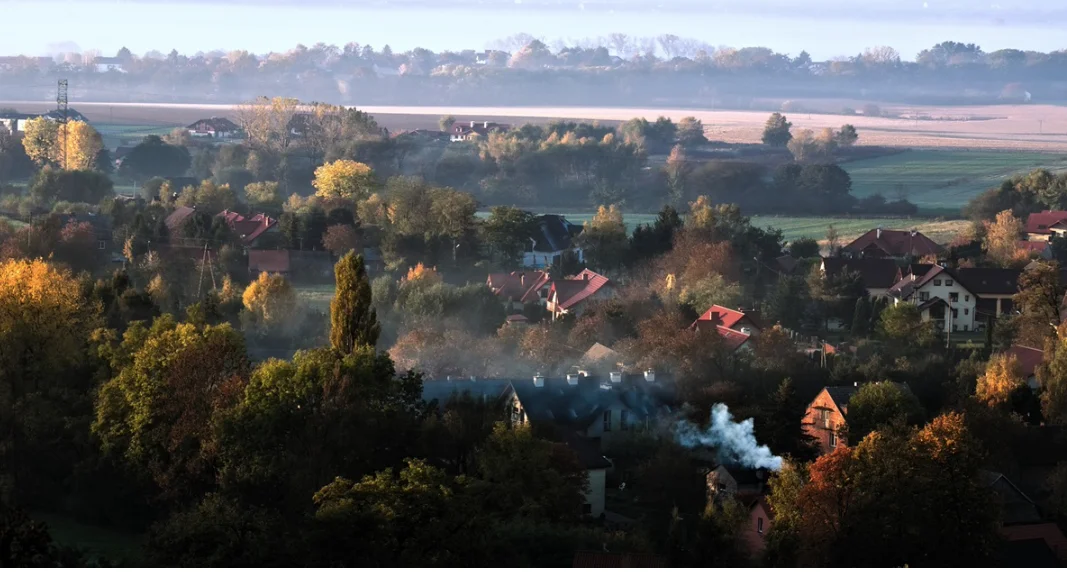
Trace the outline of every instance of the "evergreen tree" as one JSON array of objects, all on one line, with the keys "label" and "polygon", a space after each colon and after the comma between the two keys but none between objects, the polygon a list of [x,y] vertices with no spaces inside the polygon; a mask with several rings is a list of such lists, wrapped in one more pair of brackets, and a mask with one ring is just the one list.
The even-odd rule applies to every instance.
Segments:
[{"label": "evergreen tree", "polygon": [[345,354],[350,353],[357,347],[362,346],[374,347],[380,334],[381,328],[372,305],[371,287],[366,274],[364,258],[353,251],[341,258],[335,266],[336,292],[331,305],[331,327],[330,340],[333,348]]},{"label": "evergreen tree", "polygon": [[867,335],[869,331],[868,328],[870,324],[872,307],[869,297],[861,296],[856,301],[852,324],[852,330],[851,332],[854,337],[862,337]]}]

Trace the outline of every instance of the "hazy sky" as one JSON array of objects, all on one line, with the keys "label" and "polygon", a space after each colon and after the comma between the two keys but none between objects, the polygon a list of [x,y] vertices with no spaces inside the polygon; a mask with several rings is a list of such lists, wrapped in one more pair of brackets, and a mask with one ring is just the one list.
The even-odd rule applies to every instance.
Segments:
[{"label": "hazy sky", "polygon": [[987,0],[599,0],[219,0],[208,2],[201,0],[0,0],[0,13],[8,24],[0,38],[0,54],[46,55],[61,42],[71,42],[82,50],[97,49],[108,55],[125,45],[139,55],[149,50],[192,52],[219,49],[246,49],[259,53],[287,50],[298,43],[309,45],[319,42],[340,45],[353,41],[378,47],[388,43],[397,51],[420,47],[436,50],[487,47],[491,41],[524,31],[547,40],[603,36],[613,32],[650,36],[668,33],[701,39],[711,44],[739,47],[761,45],[793,55],[806,48],[816,59],[855,54],[872,45],[891,45],[909,60],[922,49],[944,40],[975,42],[988,51],[1007,47],[1048,51],[1067,48],[1067,0],[1000,0],[1008,9]]}]

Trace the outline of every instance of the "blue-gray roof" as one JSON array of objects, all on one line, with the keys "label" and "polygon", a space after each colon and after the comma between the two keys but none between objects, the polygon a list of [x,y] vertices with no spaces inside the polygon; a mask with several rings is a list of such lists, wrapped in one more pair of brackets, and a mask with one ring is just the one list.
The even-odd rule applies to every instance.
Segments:
[{"label": "blue-gray roof", "polygon": [[458,396],[468,392],[475,399],[494,400],[501,397],[509,386],[510,380],[484,379],[478,379],[474,381],[467,379],[460,380],[436,380],[424,381],[422,395],[423,401],[430,402],[436,399],[439,407],[443,407],[453,395]]},{"label": "blue-gray roof", "polygon": [[517,380],[512,383],[512,387],[528,416],[535,421],[543,421],[573,426],[586,426],[601,415],[605,409],[619,408],[627,410],[633,414],[636,421],[654,417],[670,403],[670,392],[660,386],[646,382],[640,378],[629,378],[620,383],[612,383],[605,377],[580,377],[573,385],[564,378],[547,378],[542,387],[536,387],[532,379]]}]

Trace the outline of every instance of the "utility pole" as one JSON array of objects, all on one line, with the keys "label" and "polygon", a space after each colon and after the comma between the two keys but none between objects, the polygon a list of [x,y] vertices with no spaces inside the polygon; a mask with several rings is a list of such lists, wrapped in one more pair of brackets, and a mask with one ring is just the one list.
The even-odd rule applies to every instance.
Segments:
[{"label": "utility pole", "polygon": [[68,119],[68,80],[62,79],[58,81],[57,92],[57,110],[60,116],[59,119],[62,136],[62,168],[66,171],[68,162],[67,163]]}]

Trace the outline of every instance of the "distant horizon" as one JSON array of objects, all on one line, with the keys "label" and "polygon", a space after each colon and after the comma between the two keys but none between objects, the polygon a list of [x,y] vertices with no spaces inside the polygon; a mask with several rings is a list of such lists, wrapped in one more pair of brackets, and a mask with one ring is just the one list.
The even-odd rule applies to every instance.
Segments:
[{"label": "distant horizon", "polygon": [[[110,56],[124,46],[140,56],[151,51],[166,53],[176,48],[180,53],[244,50],[259,54],[288,51],[298,44],[310,46],[320,42],[340,46],[352,41],[379,49],[388,43],[397,53],[420,47],[434,51],[488,48],[493,42],[519,33],[571,43],[616,32],[648,37],[668,33],[700,40],[714,46],[746,47],[761,46],[792,55],[806,50],[816,60],[855,55],[870,47],[885,45],[895,48],[904,60],[913,60],[918,52],[944,40],[978,44],[987,52],[1006,48],[1050,52],[1065,48],[1062,30],[1067,24],[1067,8],[1038,11],[1041,6],[1031,2],[1029,11],[1006,12],[1002,18],[994,8],[947,11],[936,6],[922,8],[922,2],[884,3],[849,9],[847,18],[831,10],[815,14],[782,14],[772,1],[743,5],[723,0],[699,10],[692,8],[691,0],[664,0],[653,10],[618,0],[546,6],[543,0],[513,0],[475,7],[465,0],[461,8],[423,0],[393,0],[392,5],[378,1],[373,9],[334,1],[322,6],[312,2],[233,0],[218,2],[162,0],[58,2],[54,0],[9,0],[0,3],[10,21],[29,21],[54,7],[65,15],[46,27],[14,28],[0,38],[0,55],[49,56],[59,52],[96,50]],[[822,0],[822,7],[841,8],[841,0]]]}]

